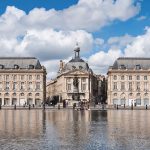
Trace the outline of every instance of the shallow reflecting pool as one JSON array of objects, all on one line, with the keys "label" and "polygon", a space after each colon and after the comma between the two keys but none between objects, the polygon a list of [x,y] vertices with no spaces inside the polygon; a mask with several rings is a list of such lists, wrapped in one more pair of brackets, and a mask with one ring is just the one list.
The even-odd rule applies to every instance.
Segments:
[{"label": "shallow reflecting pool", "polygon": [[0,110],[0,150],[7,150],[11,149],[16,150],[48,150],[52,149],[69,150],[109,150],[113,149],[122,150],[137,150],[150,149],[150,110],[119,110],[97,111],[84,111],[62,110],[23,110]]}]

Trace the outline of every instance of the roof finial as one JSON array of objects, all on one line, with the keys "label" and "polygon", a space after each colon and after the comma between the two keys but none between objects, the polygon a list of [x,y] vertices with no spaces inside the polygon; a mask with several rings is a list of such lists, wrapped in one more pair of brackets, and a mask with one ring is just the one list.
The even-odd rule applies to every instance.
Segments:
[{"label": "roof finial", "polygon": [[76,46],[74,50],[75,52],[75,58],[79,58],[80,57],[79,52],[80,54],[80,47],[78,46],[78,42],[76,42]]}]

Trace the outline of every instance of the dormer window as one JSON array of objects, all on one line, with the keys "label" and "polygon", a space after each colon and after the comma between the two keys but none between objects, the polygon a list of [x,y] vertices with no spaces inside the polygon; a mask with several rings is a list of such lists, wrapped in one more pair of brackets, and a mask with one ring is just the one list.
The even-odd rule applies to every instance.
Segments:
[{"label": "dormer window", "polygon": [[29,69],[34,69],[34,65],[29,65]]},{"label": "dormer window", "polygon": [[76,67],[74,66],[72,66],[72,69],[76,69]]},{"label": "dormer window", "polygon": [[141,68],[141,66],[140,65],[136,65],[136,70],[142,69]]},{"label": "dormer window", "polygon": [[19,69],[19,66],[15,64],[14,67],[14,69]]},{"label": "dormer window", "polygon": [[3,69],[4,67],[5,66],[0,64],[0,69]]},{"label": "dormer window", "polygon": [[79,66],[79,69],[82,70],[84,68],[81,66]]},{"label": "dormer window", "polygon": [[121,65],[120,68],[122,69],[126,69],[125,65]]}]

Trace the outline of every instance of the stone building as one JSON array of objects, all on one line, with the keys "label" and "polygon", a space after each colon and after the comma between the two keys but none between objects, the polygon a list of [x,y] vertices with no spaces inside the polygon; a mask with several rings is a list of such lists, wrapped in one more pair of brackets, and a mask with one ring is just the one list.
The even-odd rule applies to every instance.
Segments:
[{"label": "stone building", "polygon": [[60,64],[60,66],[58,74],[56,78],[48,83],[47,86],[47,99],[50,100],[57,99],[57,101],[61,102],[65,100],[66,101],[71,105],[75,102],[81,101],[88,102],[95,101],[98,96],[98,87],[97,89],[98,84],[96,76],[93,72],[89,67],[88,63],[84,61],[84,60],[80,58],[80,48],[76,46],[75,51],[74,49],[75,54],[74,58],[69,61],[69,62],[65,64],[61,59]]},{"label": "stone building", "polygon": [[30,104],[41,105],[41,104],[46,98],[46,69],[42,66],[41,65],[38,59],[30,57],[1,57],[0,60],[0,104],[3,105],[7,106],[14,105],[21,106],[25,104],[29,105]]},{"label": "stone building", "polygon": [[108,105],[111,106],[116,104],[117,105],[121,105],[132,106],[130,105],[137,106],[142,106],[149,105],[150,103],[150,89],[149,91],[150,83],[150,58],[131,58],[125,57],[123,58],[119,58],[114,62],[113,66],[110,66],[108,72],[108,92],[107,90],[108,98]]}]

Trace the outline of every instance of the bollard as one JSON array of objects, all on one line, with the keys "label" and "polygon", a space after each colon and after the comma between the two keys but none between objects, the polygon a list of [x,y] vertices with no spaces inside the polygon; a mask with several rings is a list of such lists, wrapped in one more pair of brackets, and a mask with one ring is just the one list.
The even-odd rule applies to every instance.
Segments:
[{"label": "bollard", "polygon": [[45,104],[43,104],[43,108],[45,111]]},{"label": "bollard", "polygon": [[131,106],[131,110],[133,110],[133,103]]},{"label": "bollard", "polygon": [[117,108],[118,110],[118,106],[117,104]]},{"label": "bollard", "polygon": [[0,105],[0,110],[1,108],[1,103]]},{"label": "bollard", "polygon": [[124,107],[125,109],[125,105],[124,103]]},{"label": "bollard", "polygon": [[30,107],[31,107],[29,103],[29,109],[30,111]]},{"label": "bollard", "polygon": [[88,110],[89,108],[89,103],[88,105]]},{"label": "bollard", "polygon": [[60,104],[58,104],[58,109],[60,109]]},{"label": "bollard", "polygon": [[15,103],[14,108],[16,111],[16,105]]},{"label": "bollard", "polygon": [[32,104],[33,109],[34,108],[34,104]]},{"label": "bollard", "polygon": [[146,106],[146,111],[147,109],[147,104]]}]

